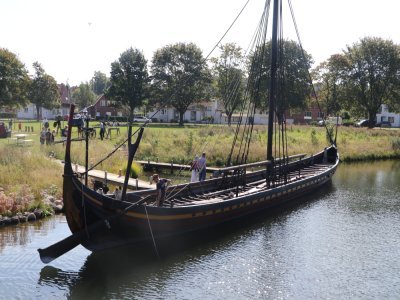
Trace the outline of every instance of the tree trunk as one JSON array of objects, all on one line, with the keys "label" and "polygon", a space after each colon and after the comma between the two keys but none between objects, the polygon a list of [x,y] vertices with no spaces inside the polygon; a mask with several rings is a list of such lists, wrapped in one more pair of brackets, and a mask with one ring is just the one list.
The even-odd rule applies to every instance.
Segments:
[{"label": "tree trunk", "polygon": [[183,126],[184,125],[184,121],[183,116],[184,118],[184,112],[179,112],[179,126]]},{"label": "tree trunk", "polygon": [[228,121],[228,126],[231,126],[232,116],[233,113],[231,112],[229,113],[227,113]]},{"label": "tree trunk", "polygon": [[376,120],[375,122],[376,116],[376,111],[375,113],[371,111],[369,111],[368,114],[369,123],[368,124],[368,128],[372,128],[375,126]]},{"label": "tree trunk", "polygon": [[37,104],[36,106],[37,116],[37,121],[40,121],[41,117],[39,114],[40,108]]}]

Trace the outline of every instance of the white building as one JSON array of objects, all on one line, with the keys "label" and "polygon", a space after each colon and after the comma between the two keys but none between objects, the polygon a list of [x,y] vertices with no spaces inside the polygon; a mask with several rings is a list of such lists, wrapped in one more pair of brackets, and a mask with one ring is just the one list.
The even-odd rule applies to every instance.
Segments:
[{"label": "white building", "polygon": [[[222,103],[216,99],[212,99],[214,100],[208,102],[204,101],[200,103],[196,104],[190,105],[184,115],[184,122],[195,123],[208,122],[211,118],[214,124],[228,124],[228,116],[225,114]],[[169,107],[170,108],[164,108],[155,114],[154,115],[155,111],[149,112],[146,116],[150,118],[155,118],[162,122],[179,122],[179,112],[173,108]],[[268,125],[268,112],[257,111],[254,115],[254,125]],[[245,124],[247,120],[247,115],[243,115],[241,118],[239,113],[235,113],[232,115],[231,122],[233,124],[237,124],[242,117],[242,124]],[[287,119],[288,124],[293,123],[293,119]]]},{"label": "white building", "polygon": [[[216,99],[211,101],[205,101],[198,103],[190,105],[187,110],[184,114],[183,118],[185,122],[193,123],[208,122],[213,119],[213,123],[219,124],[221,123],[223,111],[219,105],[219,103]],[[162,108],[158,112],[154,111],[150,111],[146,116],[150,118],[155,118],[162,122],[179,122],[179,113],[176,109],[172,107]]]},{"label": "white building", "polygon": [[[17,119],[37,119],[37,114],[36,105],[32,104],[28,104],[26,107],[22,108],[17,111]],[[59,115],[63,115],[61,108],[59,109],[48,110],[44,108],[40,108],[39,111],[39,119],[43,119],[45,118],[50,120],[51,119],[55,119],[55,117]]]},{"label": "white building", "polygon": [[389,112],[389,109],[387,105],[386,104],[382,104],[380,110],[380,111],[376,116],[376,122],[378,123],[385,122],[389,122],[391,123],[391,127],[400,127],[400,114]]}]

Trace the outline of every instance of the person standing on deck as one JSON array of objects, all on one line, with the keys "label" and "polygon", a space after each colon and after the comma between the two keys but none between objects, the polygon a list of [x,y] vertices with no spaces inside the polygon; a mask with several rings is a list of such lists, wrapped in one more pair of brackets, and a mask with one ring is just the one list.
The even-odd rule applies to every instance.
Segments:
[{"label": "person standing on deck", "polygon": [[166,189],[171,180],[163,178],[159,178],[159,176],[158,174],[154,174],[153,176],[153,180],[156,184],[157,195],[156,204],[158,206],[162,206],[165,199],[165,197]]},{"label": "person standing on deck", "polygon": [[201,157],[198,162],[199,176],[199,181],[204,181],[206,178],[206,154],[207,153],[203,152]]},{"label": "person standing on deck", "polygon": [[195,182],[198,181],[199,175],[199,171],[198,162],[199,158],[198,155],[196,155],[192,163],[190,168],[191,172],[191,182]]}]

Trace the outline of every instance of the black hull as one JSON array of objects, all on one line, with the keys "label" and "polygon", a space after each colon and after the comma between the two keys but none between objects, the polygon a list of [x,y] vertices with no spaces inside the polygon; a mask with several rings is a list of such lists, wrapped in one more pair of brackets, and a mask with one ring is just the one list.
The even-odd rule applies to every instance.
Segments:
[{"label": "black hull", "polygon": [[[260,212],[269,210],[301,200],[301,197],[308,194],[329,182],[337,167],[339,160],[335,147],[331,147],[327,150],[330,155],[329,163],[324,164],[320,170],[300,177],[276,187],[264,188],[259,190],[255,187],[236,195],[232,191],[229,198],[222,200],[217,197],[211,200],[195,201],[186,205],[176,205],[172,207],[158,207],[148,204],[132,205],[137,201],[143,198],[151,199],[155,197],[155,190],[128,193],[125,201],[116,200],[111,196],[101,195],[85,186],[72,171],[71,164],[66,160],[64,176],[64,199],[67,220],[70,228],[73,233],[88,229],[96,225],[96,230],[89,231],[82,245],[92,251],[132,244],[153,243],[153,240],[162,240],[202,230],[213,226]],[[222,179],[213,179],[198,183],[180,186],[184,189],[181,194],[195,194],[201,191],[217,192],[224,183]],[[300,174],[306,170],[322,164],[324,160],[324,151],[314,156],[288,164],[291,172]],[[248,185],[265,177],[265,171],[259,171],[245,175]]]}]

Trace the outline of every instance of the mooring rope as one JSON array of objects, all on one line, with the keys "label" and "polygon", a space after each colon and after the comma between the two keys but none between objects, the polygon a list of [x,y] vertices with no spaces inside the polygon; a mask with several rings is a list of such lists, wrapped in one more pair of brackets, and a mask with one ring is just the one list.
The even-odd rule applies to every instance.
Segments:
[{"label": "mooring rope", "polygon": [[157,249],[156,243],[155,240],[152,230],[151,225],[148,214],[147,209],[145,204],[144,207],[146,214],[149,227],[153,243],[154,248],[158,258],[160,258],[159,253]]}]

